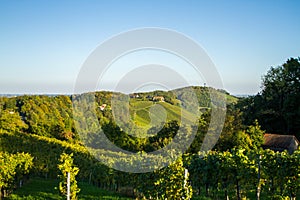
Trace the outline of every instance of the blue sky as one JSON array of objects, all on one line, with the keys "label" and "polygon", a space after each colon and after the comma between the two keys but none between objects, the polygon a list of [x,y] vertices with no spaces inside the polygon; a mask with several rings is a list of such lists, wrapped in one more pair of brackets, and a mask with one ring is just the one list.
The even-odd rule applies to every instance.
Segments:
[{"label": "blue sky", "polygon": [[300,56],[300,1],[285,1],[281,0],[263,1],[180,1],[162,0],[140,1],[109,0],[105,1],[81,1],[77,0],[71,1],[29,1],[0,0],[0,65],[1,69],[0,78],[0,93],[72,93],[75,81],[82,65],[92,51],[105,40],[121,32],[133,29],[147,27],[158,27],[171,29],[187,35],[202,46],[215,64],[221,76],[226,90],[233,94],[255,94],[260,91],[261,78],[271,66],[277,66],[285,62],[288,58]]}]

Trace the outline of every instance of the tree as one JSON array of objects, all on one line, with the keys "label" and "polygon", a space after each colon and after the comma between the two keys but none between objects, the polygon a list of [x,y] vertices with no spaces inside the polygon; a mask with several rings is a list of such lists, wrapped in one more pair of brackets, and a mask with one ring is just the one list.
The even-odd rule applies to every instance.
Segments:
[{"label": "tree", "polygon": [[249,137],[251,141],[251,143],[249,145],[249,149],[256,150],[258,150],[263,145],[264,141],[264,135],[265,131],[262,130],[260,125],[259,125],[257,120],[255,120],[253,125],[248,126],[245,132]]},{"label": "tree", "polygon": [[60,175],[59,176],[60,180],[59,187],[60,194],[63,196],[67,196],[67,184],[68,174],[69,172],[70,180],[70,198],[71,200],[75,200],[77,199],[77,195],[80,191],[80,190],[77,185],[77,181],[76,181],[75,177],[78,173],[79,172],[79,168],[74,165],[73,162],[73,154],[68,155],[70,154],[63,153],[60,157],[58,167],[62,174]]},{"label": "tree", "polygon": [[200,116],[198,122],[197,126],[193,127],[192,126],[192,131],[196,131],[196,134],[194,139],[188,150],[189,153],[198,153],[201,149],[202,144],[206,134],[208,132],[209,122],[211,116],[209,111],[206,111],[205,113]]},{"label": "tree", "polygon": [[241,116],[242,114],[239,109],[235,108],[234,105],[228,105],[227,107],[227,111],[223,129],[215,148],[218,150],[222,151],[226,151],[238,146],[240,146],[241,140],[245,135],[243,131],[242,130],[244,129]]},{"label": "tree", "polygon": [[258,120],[264,130],[268,132],[286,134],[298,134],[297,137],[300,138],[300,106],[299,102],[300,94],[300,58],[289,58],[283,65],[276,67],[272,67],[262,79],[262,91],[257,95],[243,100],[238,104],[244,114],[244,119],[246,124],[252,123],[256,118]]},{"label": "tree", "polygon": [[280,131],[289,133],[294,132],[298,129],[299,130],[300,125],[299,121],[295,121],[296,117],[300,117],[299,108],[300,108],[299,101],[300,93],[299,95],[300,87],[300,67],[299,58],[297,59],[292,58],[282,65],[276,68],[271,68],[268,72],[263,79],[263,89],[262,94],[267,104],[267,108],[274,111],[273,116],[282,127]]},{"label": "tree", "polygon": [[18,113],[17,113],[13,111],[3,110],[4,111],[0,111],[0,133],[1,131],[14,132],[19,132],[24,130],[28,127],[27,126],[21,119]]}]

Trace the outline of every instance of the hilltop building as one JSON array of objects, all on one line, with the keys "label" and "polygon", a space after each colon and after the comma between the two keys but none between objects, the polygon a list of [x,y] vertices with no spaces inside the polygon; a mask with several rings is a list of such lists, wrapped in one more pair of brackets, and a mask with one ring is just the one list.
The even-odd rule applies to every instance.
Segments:
[{"label": "hilltop building", "polygon": [[162,96],[154,96],[152,99],[152,101],[164,102],[164,97]]}]

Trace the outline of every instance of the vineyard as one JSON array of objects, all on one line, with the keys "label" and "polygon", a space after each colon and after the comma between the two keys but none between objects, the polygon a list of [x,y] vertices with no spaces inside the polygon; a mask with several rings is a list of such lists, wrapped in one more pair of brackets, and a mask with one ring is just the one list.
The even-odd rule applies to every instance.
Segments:
[{"label": "vineyard", "polygon": [[[1,165],[6,167],[14,172],[4,171],[2,182],[2,188],[9,189],[22,180],[27,181],[32,175],[42,177],[46,179],[55,179],[59,173],[57,166],[59,157],[63,152],[74,153],[74,163],[80,170],[78,180],[95,185],[100,188],[111,191],[118,191],[131,197],[142,195],[147,198],[158,198],[162,197],[170,199],[174,199],[185,196],[189,199],[194,193],[194,197],[203,196],[213,199],[236,198],[251,198],[246,195],[258,195],[272,199],[283,197],[299,197],[299,173],[300,153],[298,150],[291,155],[286,152],[276,153],[270,150],[247,151],[239,149],[224,152],[212,151],[208,153],[194,154],[187,154],[173,164],[161,170],[157,170],[152,173],[140,174],[132,174],[113,170],[101,164],[91,157],[84,147],[40,136],[21,134],[7,134],[1,133],[1,151],[10,152],[11,154],[6,153],[1,155],[3,163]],[[185,167],[190,172],[188,177],[184,177],[184,171]],[[29,152],[26,154],[15,154],[15,152]],[[9,174],[14,175],[15,173],[15,178],[9,179]],[[29,169],[31,169],[30,175],[27,174]],[[20,141],[19,144],[12,141]],[[186,186],[184,183],[186,178]],[[17,161],[12,162],[13,159]]]}]

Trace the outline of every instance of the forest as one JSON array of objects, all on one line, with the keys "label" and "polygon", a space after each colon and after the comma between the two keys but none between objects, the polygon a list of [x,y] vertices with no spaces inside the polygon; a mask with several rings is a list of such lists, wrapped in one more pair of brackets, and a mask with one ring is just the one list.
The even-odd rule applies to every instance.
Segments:
[{"label": "forest", "polygon": [[[11,97],[0,97],[0,199],[9,197],[21,187],[25,187],[32,178],[63,180],[59,186],[60,196],[66,196],[64,181],[66,172],[72,172],[71,182],[72,188],[71,199],[77,199],[80,192],[76,181],[80,181],[107,191],[113,191],[133,199],[279,199],[293,199],[300,198],[300,149],[291,154],[286,151],[278,152],[263,148],[265,133],[293,135],[300,140],[300,58],[291,58],[279,66],[273,67],[263,76],[261,90],[258,94],[243,98],[234,97],[225,91],[208,87],[192,86],[169,91],[159,91],[136,93],[129,95],[108,91],[100,91],[83,94],[50,96],[44,95],[26,95]],[[144,173],[122,172],[114,168],[128,162],[129,168],[141,162],[139,157],[129,158],[123,152],[110,150],[91,148],[101,146],[102,139],[99,135],[100,128],[111,142],[119,148],[140,155],[147,159],[154,159],[157,164],[152,166],[153,171]],[[151,153],[172,144],[173,149],[180,147],[182,141],[186,141],[195,132],[193,140],[188,148],[174,162],[163,168],[156,167],[169,160],[165,158],[153,157]],[[203,147],[207,133],[212,133],[220,128],[220,124],[210,123],[215,110],[226,113],[222,130],[211,150],[203,151]],[[125,98],[129,108],[127,113],[115,112],[114,106],[126,109],[122,103]],[[109,155],[117,159],[103,158],[110,166],[100,161],[95,155]],[[178,139],[174,139],[180,130],[184,133]],[[163,108],[165,112],[161,112],[156,108]],[[198,101],[191,101],[193,95]],[[172,158],[172,148],[168,152]]]}]

